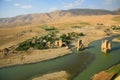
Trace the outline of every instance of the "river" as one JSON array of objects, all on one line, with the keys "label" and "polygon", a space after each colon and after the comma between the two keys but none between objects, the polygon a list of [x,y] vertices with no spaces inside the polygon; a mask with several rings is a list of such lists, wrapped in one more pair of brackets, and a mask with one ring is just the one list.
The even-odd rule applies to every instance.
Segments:
[{"label": "river", "polygon": [[[118,63],[120,60],[119,55],[120,57],[120,43],[116,42],[112,42],[112,45],[113,47],[111,52],[107,54],[103,54],[101,51],[100,44],[101,46],[101,40],[102,40],[106,39],[111,40],[116,37],[118,37],[119,36],[115,36],[113,37],[106,38],[99,40],[95,41],[91,43],[90,42],[89,48],[79,53],[78,53],[75,51],[73,51],[73,54],[70,54],[65,56],[50,60],[39,62],[31,64],[19,65],[3,68],[0,69],[0,80],[31,80],[31,78],[37,75],[38,76],[49,73],[59,71],[64,70],[73,75],[76,75],[73,78],[73,80],[90,80],[91,76],[92,76],[96,73],[102,70],[106,69],[111,66]],[[91,53],[86,53],[89,52]]]}]

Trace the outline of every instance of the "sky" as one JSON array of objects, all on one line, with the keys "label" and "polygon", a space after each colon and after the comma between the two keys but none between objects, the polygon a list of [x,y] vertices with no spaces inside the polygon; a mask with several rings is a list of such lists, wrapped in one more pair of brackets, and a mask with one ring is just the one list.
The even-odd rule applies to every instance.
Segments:
[{"label": "sky", "polygon": [[79,8],[82,9],[80,8],[84,9],[82,8],[97,9],[102,9],[111,10],[115,10],[119,8],[120,8],[120,0],[0,0],[0,18],[10,17],[14,17],[14,16],[27,14],[38,13],[44,13],[53,11],[58,10],[63,10],[72,9]]}]

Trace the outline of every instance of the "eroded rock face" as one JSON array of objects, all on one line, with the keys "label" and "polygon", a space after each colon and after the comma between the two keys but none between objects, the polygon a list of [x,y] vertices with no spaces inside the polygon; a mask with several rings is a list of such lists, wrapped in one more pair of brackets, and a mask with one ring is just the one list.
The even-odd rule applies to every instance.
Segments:
[{"label": "eroded rock face", "polygon": [[111,52],[109,51],[112,49],[112,45],[110,41],[106,40],[102,41],[101,47],[101,51],[105,53]]},{"label": "eroded rock face", "polygon": [[83,50],[85,47],[82,42],[82,40],[78,40],[77,45],[77,51]]}]

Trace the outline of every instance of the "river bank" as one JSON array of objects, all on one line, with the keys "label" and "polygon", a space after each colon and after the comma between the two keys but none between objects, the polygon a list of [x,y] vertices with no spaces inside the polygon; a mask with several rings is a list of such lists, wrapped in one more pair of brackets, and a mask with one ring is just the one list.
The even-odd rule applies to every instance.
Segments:
[{"label": "river bank", "polygon": [[70,54],[71,52],[71,50],[70,49],[62,48],[57,48],[55,49],[40,50],[32,50],[32,52],[29,51],[25,53],[20,52],[22,53],[17,54],[17,57],[16,55],[12,55],[4,58],[0,60],[0,67],[3,68],[1,67],[11,66],[19,64],[25,64],[37,62],[46,60],[51,59],[58,57],[63,56],[67,54]]},{"label": "river bank", "polygon": [[111,41],[117,42],[120,42],[120,38],[115,38]]},{"label": "river bank", "polygon": [[[1,67],[10,66],[20,64],[26,64],[33,63],[46,60],[53,59],[58,57],[63,56],[72,52],[71,51],[70,49],[62,48],[57,48],[55,49],[40,50],[34,50],[30,53],[29,51],[25,53],[15,55],[7,57],[1,60],[0,59],[0,63]],[[101,31],[97,29],[94,29],[90,31],[82,30],[78,30],[81,31],[86,35],[82,37],[79,38],[82,40],[83,40],[83,44],[87,47],[88,47],[88,44],[93,41],[106,37],[110,37],[111,36],[106,36],[104,32],[104,31],[101,30]],[[59,76],[59,71],[58,74]],[[69,75],[68,73],[67,76]],[[86,59],[85,57],[84,59]],[[60,74],[62,74],[61,72]],[[60,78],[59,80],[61,80]],[[76,46],[76,43],[75,44]],[[57,73],[56,74],[57,76]]]},{"label": "river bank", "polygon": [[[75,68],[73,69],[73,66],[72,69],[73,69],[73,71],[75,71],[75,72],[77,71],[80,72],[79,69],[82,69],[83,70],[83,68],[80,68],[80,67],[77,70],[75,70],[77,66],[78,67],[78,64],[79,66],[81,65],[82,66],[84,65],[84,67],[86,66],[85,64],[88,64],[88,63],[86,63],[86,62],[91,61],[89,59],[91,59],[91,57],[90,58],[89,57],[87,61],[85,61],[87,59],[86,57],[89,56],[87,54],[78,54],[76,55],[76,54],[71,54],[71,55],[63,56],[64,57],[58,58],[54,60],[54,59],[53,60],[49,60],[44,62],[40,62],[41,65],[37,65],[37,64],[35,64],[36,66],[35,67],[32,67],[33,65],[31,64],[28,65],[28,67],[26,67],[27,65],[24,65],[24,66],[20,66],[22,69],[21,70],[23,69],[23,67],[26,67],[27,70],[24,71],[28,71],[26,72],[27,75],[29,73],[30,76],[32,74],[33,75],[34,74],[34,75],[37,75],[40,74],[40,73],[35,74],[33,73],[34,71],[35,70],[35,73],[36,73],[36,71],[38,71],[39,72],[40,71],[41,72],[43,70],[45,73],[44,75],[47,75],[47,73],[46,73],[48,71],[50,70],[51,71],[51,69],[54,69],[56,67],[58,68],[58,71],[59,69],[64,70],[64,67],[66,67],[67,70],[69,66],[70,70],[71,71],[71,65],[73,65]],[[4,72],[7,72],[8,74],[11,74],[11,72],[13,68],[15,69],[18,70],[19,68],[18,68],[19,66],[18,67],[16,66],[16,67],[11,67],[10,69],[9,68],[6,68],[8,70]],[[1,72],[2,75],[5,68],[4,69],[1,69],[0,73]],[[44,67],[47,67],[47,69],[46,68],[45,69],[39,69],[43,67],[44,68]],[[23,77],[24,74],[23,75],[22,74],[20,74],[21,76],[19,76],[19,77]],[[34,69],[31,74],[30,72],[33,69]],[[37,68],[36,67],[38,67],[39,70],[36,70]],[[4,78],[0,80],[6,80]],[[74,59],[73,55],[76,56]],[[97,53],[97,54],[102,56],[102,55]],[[54,72],[57,72],[53,70],[53,74]],[[67,56],[71,56],[71,57],[67,57]],[[61,62],[61,58],[62,58],[62,62]],[[46,64],[42,64],[42,63],[46,63]],[[67,64],[67,65],[63,65],[63,64]],[[19,75],[19,71],[17,71]],[[56,63],[53,65],[54,62]],[[76,57],[79,57],[76,59]],[[16,73],[14,73],[14,76]],[[13,79],[10,79],[10,80],[13,80]],[[84,57],[81,56],[83,55]],[[65,58],[67,57],[68,59]],[[103,58],[102,60],[104,60]],[[58,61],[56,62],[56,60]],[[49,65],[47,65],[49,63]],[[52,64],[51,66],[50,64]],[[62,67],[63,69],[61,69]],[[52,72],[50,72],[51,74]],[[18,78],[18,76],[16,78]],[[17,79],[17,80],[19,80],[19,79]],[[98,43],[97,46],[98,46]],[[76,65],[77,62],[77,65]],[[68,66],[68,67],[65,66]],[[61,79],[58,79],[61,80]],[[78,55],[80,55],[78,56]],[[70,61],[68,62],[68,61]],[[47,62],[49,62],[47,63]],[[29,67],[29,66],[31,66]],[[47,66],[49,66],[47,67]],[[49,69],[48,68],[49,67]],[[31,68],[29,69],[29,68]],[[11,70],[9,71],[9,70]],[[29,70],[31,70],[29,71]],[[71,73],[73,73],[71,72]],[[99,42],[100,43],[100,42]],[[95,46],[96,47],[96,46]],[[93,49],[93,48],[92,49]],[[95,49],[96,50],[96,49]],[[48,52],[48,51],[47,51]],[[41,53],[42,54],[42,53]],[[86,56],[85,55],[86,55]],[[119,57],[119,56],[118,57]],[[84,57],[85,57],[85,58]],[[98,58],[97,58],[98,59]],[[106,58],[105,58],[106,59]],[[64,59],[65,59],[65,60]],[[101,61],[101,60],[100,60]],[[106,61],[106,60],[105,60]],[[83,62],[84,61],[84,62]],[[85,63],[84,63],[85,62]],[[98,63],[98,62],[97,63]],[[38,63],[39,64],[39,63]],[[80,63],[81,63],[81,64]],[[57,66],[56,66],[57,65]],[[51,68],[52,67],[52,68]],[[12,68],[12,69],[11,68]],[[5,74],[4,74],[5,75]],[[56,74],[57,75],[57,74]],[[53,76],[54,77],[54,76]],[[11,77],[12,78],[12,77]],[[16,79],[15,80],[16,80]],[[21,79],[20,79],[21,80]]]},{"label": "river bank", "polygon": [[112,79],[116,80],[120,80],[120,64],[116,64],[118,65],[115,65],[106,70],[100,72],[96,74],[92,77],[92,80],[99,80],[97,79],[102,80],[114,80]]},{"label": "river bank", "polygon": [[58,71],[60,72],[56,72],[48,74],[38,77],[31,79],[34,80],[61,80],[59,79],[64,80],[69,80],[70,76],[69,73],[68,73],[65,71]]},{"label": "river bank", "polygon": [[[18,54],[15,54],[9,55],[2,59],[0,59],[0,67],[10,66],[19,64],[23,64],[36,62],[46,60],[55,58],[61,56],[71,53],[71,50],[70,49],[62,48],[55,48],[57,49],[53,49],[39,50],[35,50],[23,52],[18,52]],[[88,47],[89,43],[96,40],[106,37],[109,37],[107,36],[106,36],[104,31],[103,30],[99,30],[95,27],[92,27],[88,28],[90,27],[86,27],[81,29],[77,29],[73,32],[82,32],[86,35],[79,38],[80,39],[83,41],[84,46]],[[71,28],[69,29],[66,31],[66,29],[64,33],[64,31],[61,31],[60,34],[66,33],[66,32],[69,33],[69,31],[73,31],[73,29]],[[77,43],[77,41],[76,41],[73,46],[76,47]],[[23,57],[23,61],[22,59]],[[88,30],[89,29],[91,30]]]}]

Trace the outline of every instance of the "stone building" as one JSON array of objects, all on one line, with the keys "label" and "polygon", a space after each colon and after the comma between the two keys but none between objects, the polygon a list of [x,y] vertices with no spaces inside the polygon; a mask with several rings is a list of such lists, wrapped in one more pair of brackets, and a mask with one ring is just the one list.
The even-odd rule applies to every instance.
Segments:
[{"label": "stone building", "polygon": [[77,45],[77,51],[83,50],[85,47],[82,42],[82,40],[78,40]]},{"label": "stone building", "polygon": [[68,48],[67,44],[61,40],[57,40],[59,41],[55,41],[55,46],[60,47],[64,47]]},{"label": "stone building", "polygon": [[106,40],[102,41],[101,47],[101,51],[105,53],[111,52],[109,51],[112,49],[112,45],[110,41],[109,40]]}]

